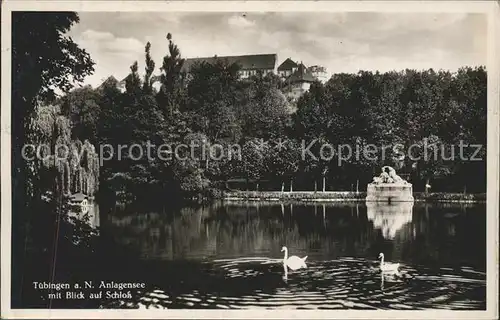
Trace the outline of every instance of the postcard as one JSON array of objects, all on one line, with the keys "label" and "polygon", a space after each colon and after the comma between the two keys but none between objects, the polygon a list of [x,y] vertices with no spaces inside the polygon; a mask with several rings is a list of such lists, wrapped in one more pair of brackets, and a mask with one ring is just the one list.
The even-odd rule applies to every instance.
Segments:
[{"label": "postcard", "polygon": [[498,319],[499,107],[500,5],[493,1],[345,1],[217,1],[4,1],[2,13],[1,203],[2,213],[2,319],[145,318],[421,319]]}]

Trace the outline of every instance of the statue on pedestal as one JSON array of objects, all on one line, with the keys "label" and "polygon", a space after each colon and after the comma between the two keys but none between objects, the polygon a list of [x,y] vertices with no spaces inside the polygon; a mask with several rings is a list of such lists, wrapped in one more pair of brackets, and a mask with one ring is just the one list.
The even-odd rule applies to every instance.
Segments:
[{"label": "statue on pedestal", "polygon": [[412,185],[396,174],[395,169],[389,166],[384,166],[380,175],[373,178],[373,182],[368,184],[366,201],[390,203],[397,202],[413,202]]},{"label": "statue on pedestal", "polygon": [[398,183],[405,184],[408,182],[396,174],[396,173],[395,169],[389,166],[384,166],[381,173],[378,177],[374,177],[373,179],[373,183],[375,184],[390,183]]}]

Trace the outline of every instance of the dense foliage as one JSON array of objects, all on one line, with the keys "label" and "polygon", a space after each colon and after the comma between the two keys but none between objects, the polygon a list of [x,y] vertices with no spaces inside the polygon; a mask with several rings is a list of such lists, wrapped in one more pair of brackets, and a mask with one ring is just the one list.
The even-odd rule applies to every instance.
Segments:
[{"label": "dense foliage", "polygon": [[[71,106],[69,117],[74,120],[73,132],[97,144],[111,144],[115,151],[114,159],[103,162],[102,186],[110,190],[119,191],[138,197],[173,193],[189,197],[222,187],[270,190],[362,190],[384,164],[393,166],[420,191],[430,182],[434,191],[485,192],[486,94],[486,72],[484,68],[462,68],[456,72],[427,70],[379,73],[335,74],[325,85],[317,81],[298,101],[290,102],[282,92],[280,79],[273,75],[257,75],[247,79],[240,79],[237,65],[230,65],[220,58],[214,64],[202,63],[194,66],[189,75],[181,73],[182,54],[169,33],[169,52],[164,59],[160,77],[161,87],[155,91],[151,80],[155,65],[149,54],[150,42],[145,47],[145,77],[141,79],[137,61],[132,65],[125,92],[119,92],[115,79],[109,79],[99,89],[81,88],[69,93],[65,98]],[[167,160],[159,159],[153,148],[152,158],[135,160],[128,153],[132,144],[139,144],[144,151],[148,142],[158,147],[163,144],[173,146],[194,143],[197,147],[194,159],[188,150]],[[364,156],[363,148],[376,148],[375,157]],[[126,145],[121,160],[117,160],[116,150],[119,145]],[[465,146],[478,143],[484,147],[475,155],[475,148]],[[229,158],[230,147],[239,145],[239,151]],[[209,157],[216,145],[222,157]],[[432,157],[431,145],[437,146],[438,157]],[[458,147],[464,145],[462,159]],[[468,161],[472,155],[481,161]],[[84,110],[95,110],[90,117]]]},{"label": "dense foliage", "polygon": [[[71,138],[71,122],[59,108],[50,105],[55,99],[57,91],[68,92],[74,83],[80,82],[88,75],[92,73],[94,64],[89,55],[65,34],[79,19],[77,14],[72,12],[13,12],[12,17],[12,138],[12,293],[11,298],[13,307],[18,306],[25,299],[23,295],[30,282],[26,269],[35,264],[42,275],[41,280],[54,273],[56,263],[55,254],[64,255],[69,252],[63,248],[73,248],[73,243],[63,230],[71,230],[77,232],[67,218],[67,208],[62,200],[65,193],[82,189],[92,192],[98,185],[98,168],[96,164],[97,154],[93,152],[90,143]],[[54,155],[54,149],[45,150],[46,161],[36,158],[29,160],[23,156],[23,150],[32,156],[24,147],[30,144],[45,144],[50,148],[58,144],[72,151],[83,151],[82,163],[77,161],[73,153],[64,161],[57,161]]]},{"label": "dense foliage", "polygon": [[[46,102],[54,101],[56,90],[69,91],[73,83],[83,81],[84,77],[92,73],[94,63],[87,52],[79,47],[72,39],[64,34],[75,24],[79,22],[78,14],[71,12],[48,13],[44,12],[18,12],[12,15],[12,109],[13,161],[13,175],[15,186],[20,192],[14,196],[24,197],[36,193],[36,175],[32,175],[21,155],[22,146],[33,140],[34,132],[31,127],[35,109]],[[19,203],[30,204],[29,199],[20,199]]]},{"label": "dense foliage", "polygon": [[[485,161],[486,157],[486,72],[483,67],[475,68],[462,68],[456,72],[428,70],[424,71],[406,70],[401,72],[344,74],[334,75],[325,85],[315,84],[299,101],[294,123],[297,137],[305,140],[320,139],[334,145],[347,144],[352,146],[363,145],[389,146],[385,158],[370,159],[350,157],[339,166],[335,155],[331,162],[322,164],[328,172],[328,176],[338,185],[337,189],[345,189],[358,178],[367,183],[374,174],[373,170],[387,164],[396,167],[398,171],[406,174],[417,190],[422,189],[425,181],[436,180],[435,191],[460,191],[466,187],[477,192],[485,191],[486,185]],[[475,144],[483,146],[476,155],[476,147],[464,147]],[[464,144],[462,158],[459,153],[459,147]],[[433,156],[433,150],[439,150],[437,158]]]}]

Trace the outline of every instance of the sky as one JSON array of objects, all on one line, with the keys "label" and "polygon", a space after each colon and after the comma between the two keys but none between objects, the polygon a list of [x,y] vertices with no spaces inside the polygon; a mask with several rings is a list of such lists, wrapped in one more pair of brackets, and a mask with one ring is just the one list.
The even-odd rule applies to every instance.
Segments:
[{"label": "sky", "polygon": [[277,66],[288,57],[307,66],[318,65],[326,67],[329,73],[356,72],[360,70],[381,71],[412,69],[442,69],[456,71],[459,67],[486,65],[487,21],[485,15],[465,13],[432,13],[304,12],[272,12],[268,13],[216,12],[80,12],[80,22],[68,32],[74,41],[87,50],[96,64],[94,74],[86,78],[85,83],[96,87],[106,78],[113,74],[119,81],[127,75],[133,62],[138,60],[140,71],[144,70],[144,48],[147,42],[151,42],[151,52],[157,66],[154,74],[158,74],[163,58],[168,52],[167,33],[171,33],[174,41],[180,49],[183,58],[215,56],[276,53],[278,57]]}]

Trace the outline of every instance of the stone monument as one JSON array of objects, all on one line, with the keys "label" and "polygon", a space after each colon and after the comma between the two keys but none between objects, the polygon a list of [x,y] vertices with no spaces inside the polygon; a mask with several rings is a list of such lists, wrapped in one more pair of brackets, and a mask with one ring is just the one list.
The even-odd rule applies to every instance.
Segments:
[{"label": "stone monument", "polygon": [[374,177],[373,182],[368,184],[366,201],[371,202],[384,202],[388,203],[395,202],[413,202],[414,200],[412,193],[412,185],[397,175],[395,169],[389,166],[384,166],[381,173],[378,177]]}]

